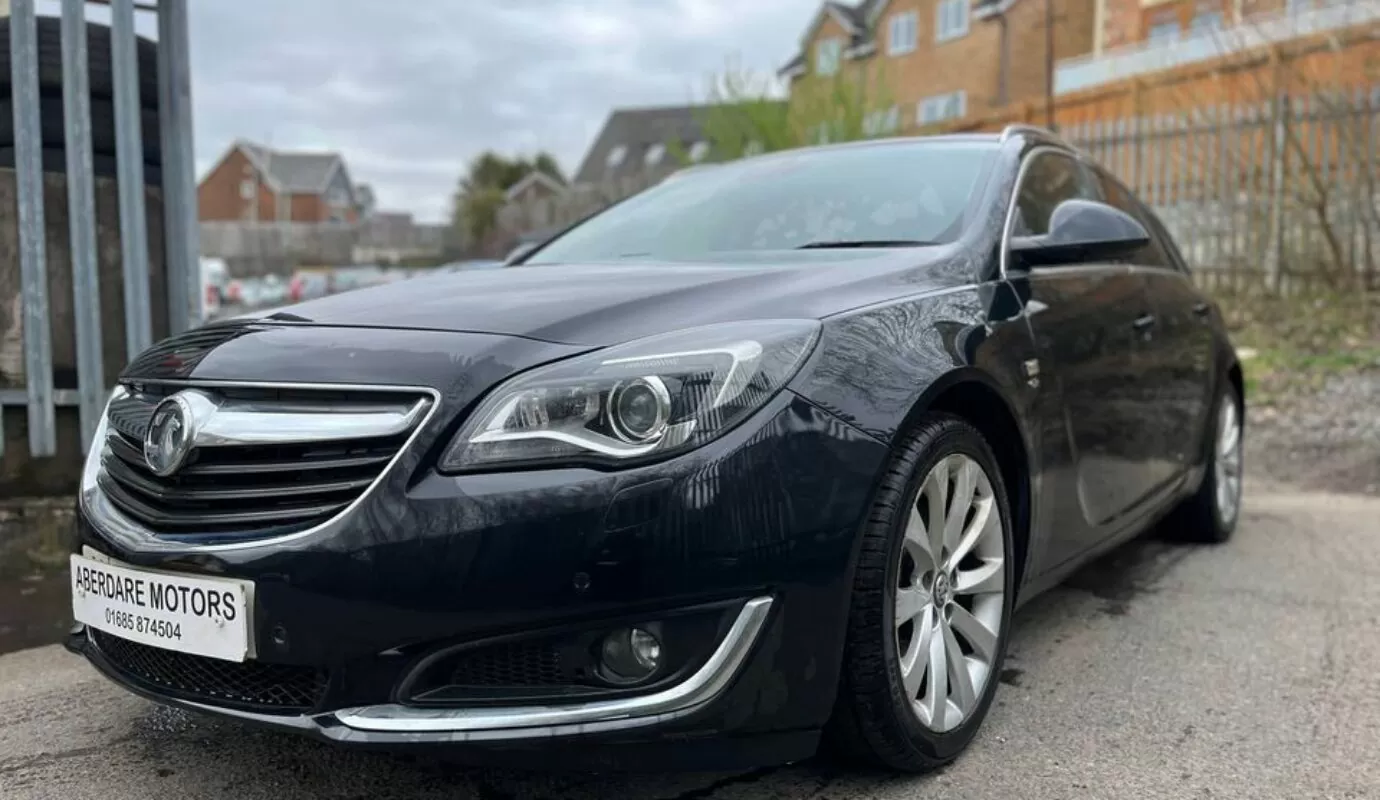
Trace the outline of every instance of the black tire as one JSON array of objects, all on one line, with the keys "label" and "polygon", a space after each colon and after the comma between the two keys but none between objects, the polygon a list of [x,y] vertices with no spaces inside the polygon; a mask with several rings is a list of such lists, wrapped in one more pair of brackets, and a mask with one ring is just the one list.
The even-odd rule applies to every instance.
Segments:
[{"label": "black tire", "polygon": [[1219,507],[1218,488],[1223,478],[1217,457],[1224,407],[1228,403],[1235,409],[1241,432],[1237,441],[1238,464],[1245,465],[1241,441],[1244,437],[1244,410],[1231,381],[1224,378],[1214,404],[1203,448],[1206,469],[1198,490],[1183,501],[1159,526],[1164,537],[1177,541],[1207,544],[1225,543],[1231,538],[1238,524],[1241,509],[1240,476],[1238,476],[1236,503],[1230,513],[1226,513]]},{"label": "black tire", "polygon": [[[63,82],[61,46],[61,20],[55,17],[38,17],[36,27],[38,47],[38,73],[41,92],[54,91],[60,94]],[[111,32],[108,26],[96,23],[87,23],[88,72],[89,92],[93,97],[113,98],[113,80],[111,56]],[[147,38],[136,37],[136,56],[140,72],[140,104],[147,108],[156,108],[158,99],[157,58],[156,44]],[[11,84],[10,31],[10,18],[0,18],[0,95],[9,97]]]},{"label": "black tire", "polygon": [[[65,174],[66,170],[66,153],[64,149],[45,147],[42,153],[43,172]],[[118,175],[115,155],[93,155],[93,170],[95,175],[113,178]],[[144,165],[144,182],[146,186],[162,185],[161,165],[149,164]],[[12,146],[0,147],[0,168],[13,168],[15,161],[15,152]]]},{"label": "black tire", "polygon": [[[92,153],[98,156],[113,156],[117,155],[115,111],[113,101],[107,98],[93,97],[90,102]],[[61,94],[41,94],[40,103],[40,125],[44,147],[59,150],[65,149],[65,113]],[[161,166],[161,138],[158,113],[155,109],[141,109],[142,154],[145,165]],[[12,147],[14,143],[14,111],[12,98],[0,96],[0,148]]]},{"label": "black tire", "polygon": [[[1008,500],[997,461],[981,433],[964,419],[938,413],[925,418],[901,439],[883,478],[865,526],[853,588],[841,681],[834,711],[825,733],[826,748],[851,760],[899,771],[918,772],[930,771],[953,760],[969,745],[984,720],[995,693],[1007,645],[1014,585],[1014,550]],[[988,475],[1002,524],[1004,540],[1004,609],[992,667],[973,712],[956,729],[937,734],[923,726],[904,691],[895,639],[894,603],[905,525],[927,475],[942,458],[959,453],[974,459]]]}]

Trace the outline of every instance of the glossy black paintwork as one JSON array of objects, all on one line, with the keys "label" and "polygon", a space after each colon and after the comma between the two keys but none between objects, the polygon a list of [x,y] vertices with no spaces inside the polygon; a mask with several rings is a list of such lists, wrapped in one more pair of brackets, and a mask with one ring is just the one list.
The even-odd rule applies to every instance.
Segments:
[{"label": "glossy black paintwork", "polygon": [[[992,395],[1020,445],[999,450],[1019,454],[1025,506],[1017,516],[1025,557],[1022,602],[1094,554],[1144,528],[1201,478],[1208,403],[1234,357],[1215,311],[1182,275],[1118,262],[1003,273],[1002,236],[1021,161],[1035,147],[1058,146],[1049,137],[1018,134],[998,144],[996,167],[981,194],[982,217],[953,246],[882,251],[759,256],[752,263],[517,267],[423,279],[312,301],[270,319],[213,326],[162,344],[127,368],[124,379],[383,384],[434,388],[440,407],[396,467],[339,529],[264,548],[200,553],[169,542],[115,542],[82,522],[81,541],[133,565],[237,575],[257,581],[256,640],[263,660],[329,665],[347,677],[333,685],[333,704],[385,702],[396,680],[429,648],[460,641],[765,594],[777,597],[767,633],[729,695],[691,717],[631,737],[639,740],[720,734],[804,734],[790,741],[811,743],[832,709],[860,527],[892,444],[910,421],[952,392],[976,385]],[[475,401],[510,374],[599,346],[695,325],[761,317],[809,317],[823,320],[820,343],[789,387],[743,424],[702,448],[661,463],[619,471],[561,469],[446,476],[433,467]],[[990,418],[974,416],[983,430],[1007,430]],[[364,742],[381,739],[336,731],[329,736]],[[275,645],[268,631],[281,627],[287,644]],[[1157,319],[1147,330],[1134,324],[1146,313]]]}]

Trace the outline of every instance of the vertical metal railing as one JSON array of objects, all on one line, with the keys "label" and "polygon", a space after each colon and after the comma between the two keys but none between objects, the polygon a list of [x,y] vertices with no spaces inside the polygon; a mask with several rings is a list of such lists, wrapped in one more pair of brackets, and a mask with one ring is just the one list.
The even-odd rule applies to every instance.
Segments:
[{"label": "vertical metal railing", "polygon": [[[23,364],[23,389],[0,387],[0,408],[24,407],[27,416],[28,458],[57,456],[59,406],[79,409],[81,450],[86,451],[107,393],[103,352],[111,334],[102,311],[93,142],[86,7],[84,0],[62,0],[60,24],[66,184],[74,320],[53,320],[49,295],[50,268],[45,215],[45,166],[41,98],[40,33],[35,0],[0,0],[0,15],[9,7],[10,51],[18,232]],[[168,329],[176,333],[199,323],[202,317],[189,69],[188,0],[159,0],[156,6],[133,0],[100,0],[111,9],[110,41],[121,264],[125,317],[124,353],[130,358],[152,344],[154,325],[147,221],[140,69],[135,23],[135,9],[157,12],[159,138],[162,152],[163,236]],[[53,325],[71,325],[75,338],[77,388],[54,388]],[[0,456],[4,453],[5,437],[0,414]]]},{"label": "vertical metal railing", "polygon": [[[37,24],[34,0],[14,0],[11,8],[10,35],[13,121],[21,282],[24,356],[29,448],[34,456],[50,456],[56,453],[56,425],[53,398],[52,356],[45,246],[46,239],[40,113]],[[5,438],[0,430],[0,447]]]},{"label": "vertical metal railing", "polygon": [[[72,267],[78,385],[82,387],[98,387],[104,384],[101,311],[95,228],[94,170],[92,153],[87,40],[83,0],[63,0],[62,15],[63,90],[66,127],[66,158],[70,247]],[[87,450],[101,411],[101,396],[95,391],[79,391],[81,438],[83,451]]]}]

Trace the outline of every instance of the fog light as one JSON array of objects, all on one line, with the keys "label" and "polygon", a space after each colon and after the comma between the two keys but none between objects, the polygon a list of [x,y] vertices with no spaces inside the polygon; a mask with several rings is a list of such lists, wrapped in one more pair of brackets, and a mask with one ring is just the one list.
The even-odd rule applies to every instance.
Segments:
[{"label": "fog light", "polygon": [[604,637],[601,647],[601,661],[607,678],[614,682],[637,682],[645,679],[654,673],[660,665],[662,653],[660,640],[652,632],[639,628],[628,628],[615,631]]}]

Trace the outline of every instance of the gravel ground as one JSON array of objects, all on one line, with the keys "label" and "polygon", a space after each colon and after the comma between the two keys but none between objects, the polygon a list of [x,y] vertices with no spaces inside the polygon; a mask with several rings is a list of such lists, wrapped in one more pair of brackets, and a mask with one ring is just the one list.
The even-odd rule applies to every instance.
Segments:
[{"label": "gravel ground", "polygon": [[1248,406],[1248,473],[1305,488],[1347,493],[1380,495],[1380,369],[1339,373],[1328,377],[1319,390],[1296,393],[1272,407],[1256,408]]},{"label": "gravel ground", "polygon": [[1296,492],[1256,481],[1248,489],[1241,527],[1233,543],[1220,547],[1182,547],[1142,538],[1081,571],[1065,585],[1035,600],[1017,616],[1011,653],[991,715],[971,750],[947,769],[928,777],[882,776],[810,763],[729,775],[599,775],[467,770],[424,759],[344,751],[297,737],[164,709],[118,690],[78,659],[53,646],[0,656],[0,799],[133,800],[154,797],[266,800],[437,798],[456,800],[916,800],[920,798],[1149,800],[1155,798],[1380,798],[1380,549],[1376,543],[1380,498]]}]

